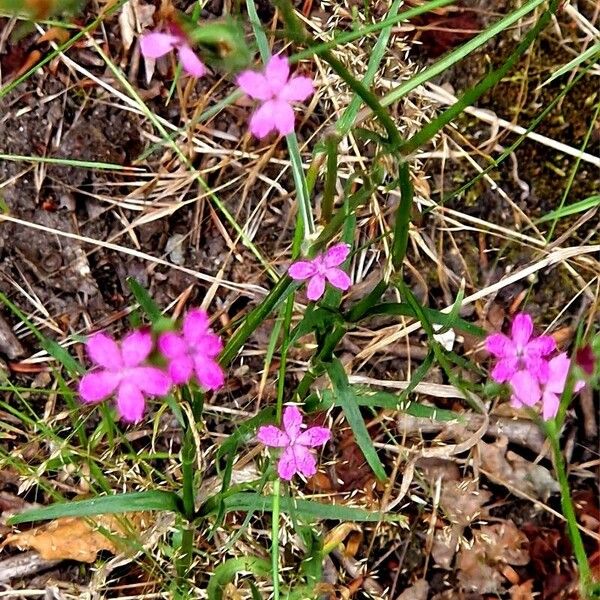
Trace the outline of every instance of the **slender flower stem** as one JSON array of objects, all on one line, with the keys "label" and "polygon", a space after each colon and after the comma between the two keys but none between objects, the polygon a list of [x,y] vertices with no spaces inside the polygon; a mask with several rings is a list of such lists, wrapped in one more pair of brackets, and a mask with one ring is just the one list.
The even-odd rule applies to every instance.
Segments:
[{"label": "slender flower stem", "polygon": [[279,527],[280,505],[280,481],[278,477],[273,484],[272,517],[272,540],[271,551],[272,569],[273,591],[273,600],[279,600],[280,596],[279,581]]},{"label": "slender flower stem", "polygon": [[561,504],[564,516],[567,522],[567,530],[578,566],[580,579],[580,590],[583,598],[588,598],[588,590],[591,580],[591,573],[586,553],[578,526],[573,503],[571,498],[566,470],[560,446],[558,433],[555,420],[552,420],[545,423],[545,431],[551,445],[555,469],[557,474],[561,495]]}]

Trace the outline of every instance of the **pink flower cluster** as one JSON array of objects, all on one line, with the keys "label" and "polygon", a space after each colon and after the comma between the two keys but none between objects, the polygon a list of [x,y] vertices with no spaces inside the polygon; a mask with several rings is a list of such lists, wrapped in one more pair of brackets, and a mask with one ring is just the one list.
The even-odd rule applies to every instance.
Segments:
[{"label": "pink flower cluster", "polygon": [[[290,68],[288,58],[274,55],[267,63],[263,73],[247,70],[242,72],[237,78],[237,84],[245,94],[261,103],[250,119],[249,126],[251,132],[260,139],[265,137],[274,130],[281,135],[293,133],[295,118],[292,103],[307,100],[314,92],[314,85],[310,78],[303,76],[290,76]],[[175,49],[185,72],[194,77],[202,77],[206,72],[206,67],[195,53],[182,30],[172,25],[168,32],[150,32],[143,35],[140,41],[141,54],[147,58],[156,59]]]},{"label": "pink flower cluster", "polygon": [[[560,399],[565,386],[570,366],[570,360],[565,352],[549,358],[556,349],[556,343],[551,336],[533,336],[533,320],[527,313],[519,313],[513,320],[510,337],[500,333],[490,334],[486,340],[486,349],[498,360],[491,375],[495,381],[509,384],[512,390],[511,405],[516,408],[524,406],[533,406],[541,402],[543,418],[547,420],[556,417]],[[584,382],[576,382],[574,392],[582,388]]]},{"label": "pink flower cluster", "polygon": [[165,397],[170,391],[173,384],[188,384],[194,377],[205,390],[216,390],[224,384],[224,372],[215,360],[222,347],[221,340],[209,327],[208,315],[202,309],[192,309],[184,318],[181,332],[164,332],[157,340],[158,351],[157,362],[167,362],[166,371],[148,360],[156,349],[152,334],[146,330],[135,331],[125,336],[120,344],[104,333],[98,333],[87,339],[86,348],[89,358],[98,367],[82,377],[79,384],[79,394],[85,403],[96,403],[115,395],[117,411],[124,421],[135,422],[141,420],[145,407],[145,396]]}]

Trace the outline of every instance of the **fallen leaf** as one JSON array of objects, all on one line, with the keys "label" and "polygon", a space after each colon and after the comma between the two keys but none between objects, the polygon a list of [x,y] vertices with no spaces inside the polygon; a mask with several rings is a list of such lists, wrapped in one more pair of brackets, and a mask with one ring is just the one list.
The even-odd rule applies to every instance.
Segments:
[{"label": "fallen leaf", "polygon": [[534,580],[530,579],[519,585],[515,585],[509,589],[510,597],[511,600],[533,600],[534,598],[532,593]]},{"label": "fallen leaf", "polygon": [[512,451],[507,451],[508,439],[502,435],[494,443],[478,442],[477,446],[481,462],[481,468],[486,471],[488,476],[497,482],[515,490],[545,501],[554,493],[558,493],[560,488],[548,469],[541,465],[532,463]]},{"label": "fallen leaf", "polygon": [[[19,533],[7,536],[2,545],[16,546],[22,550],[27,549],[35,549],[44,560],[73,560],[81,562],[91,563],[96,560],[98,552],[105,551],[116,554],[118,550],[119,538],[130,537],[130,533],[125,526],[124,517],[134,529],[145,529],[149,524],[145,522],[147,513],[130,513],[126,515],[99,515],[92,520],[74,517],[60,518],[50,523]],[[106,529],[113,536],[105,535],[98,528]]]},{"label": "fallen leaf", "polygon": [[429,589],[429,585],[427,581],[423,579],[420,579],[411,586],[405,590],[398,596],[397,600],[427,600]]}]

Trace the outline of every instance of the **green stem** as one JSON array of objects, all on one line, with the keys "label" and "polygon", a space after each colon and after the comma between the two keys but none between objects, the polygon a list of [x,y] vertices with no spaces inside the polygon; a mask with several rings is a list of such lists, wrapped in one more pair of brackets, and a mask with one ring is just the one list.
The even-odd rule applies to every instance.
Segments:
[{"label": "green stem", "polygon": [[555,421],[552,420],[545,423],[546,434],[549,440],[552,449],[554,464],[557,475],[561,493],[561,504],[564,516],[567,522],[567,527],[568,533],[573,549],[578,566],[580,578],[580,590],[583,598],[588,598],[588,590],[591,580],[591,573],[585,549],[578,526],[575,512],[569,489],[569,484],[560,446],[558,434]]},{"label": "green stem", "polygon": [[273,595],[274,600],[279,600],[280,596],[279,581],[279,527],[280,505],[280,481],[278,477],[273,483],[272,516],[272,535],[271,558],[272,569]]},{"label": "green stem", "polygon": [[408,241],[410,224],[412,212],[413,194],[413,187],[410,178],[410,172],[408,164],[405,160],[400,163],[399,177],[400,187],[400,202],[397,210],[394,228],[392,251],[392,265],[397,271],[401,267],[406,253]]}]

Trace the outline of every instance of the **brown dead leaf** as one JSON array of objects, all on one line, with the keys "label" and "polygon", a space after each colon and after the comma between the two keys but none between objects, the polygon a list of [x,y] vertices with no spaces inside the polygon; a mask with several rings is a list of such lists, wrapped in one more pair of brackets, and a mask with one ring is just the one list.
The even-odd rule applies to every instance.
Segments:
[{"label": "brown dead leaf", "polygon": [[532,463],[512,451],[507,451],[508,439],[502,435],[493,443],[478,442],[477,446],[481,462],[481,467],[494,481],[507,486],[507,487],[545,501],[554,493],[560,492],[560,488],[548,469],[541,465]]},{"label": "brown dead leaf", "polygon": [[473,543],[469,546],[463,546],[458,554],[457,565],[459,570],[458,579],[465,590],[474,591],[481,593],[495,593],[499,592],[504,580],[503,573],[505,565],[523,566],[529,563],[528,542],[527,537],[519,531],[512,521],[505,522],[482,526],[473,533]]},{"label": "brown dead leaf", "polygon": [[99,515],[92,520],[72,517],[60,518],[48,524],[23,532],[7,536],[2,545],[16,546],[22,550],[27,549],[35,549],[44,560],[72,560],[90,563],[95,562],[98,552],[105,550],[114,554],[118,551],[118,539],[103,534],[98,528],[103,528],[118,538],[129,535],[124,526],[123,518],[126,517],[135,529],[147,528],[146,513],[131,513],[127,515],[116,516],[112,515]]},{"label": "brown dead leaf", "polygon": [[519,585],[515,585],[509,589],[510,597],[511,600],[534,600],[533,591],[533,579],[530,579]]},{"label": "brown dead leaf", "polygon": [[[450,526],[436,532],[432,549],[432,556],[438,565],[444,568],[450,568],[464,530],[469,525],[477,518],[482,516],[482,507],[491,499],[491,492],[479,489],[477,483],[473,480],[464,480],[462,481],[445,481],[442,486],[440,498],[440,507],[446,519],[450,522]],[[487,516],[484,510],[483,517]]]},{"label": "brown dead leaf", "polygon": [[403,591],[397,599],[398,600],[427,600],[429,589],[429,585],[427,581],[423,579],[420,579],[411,586]]}]

